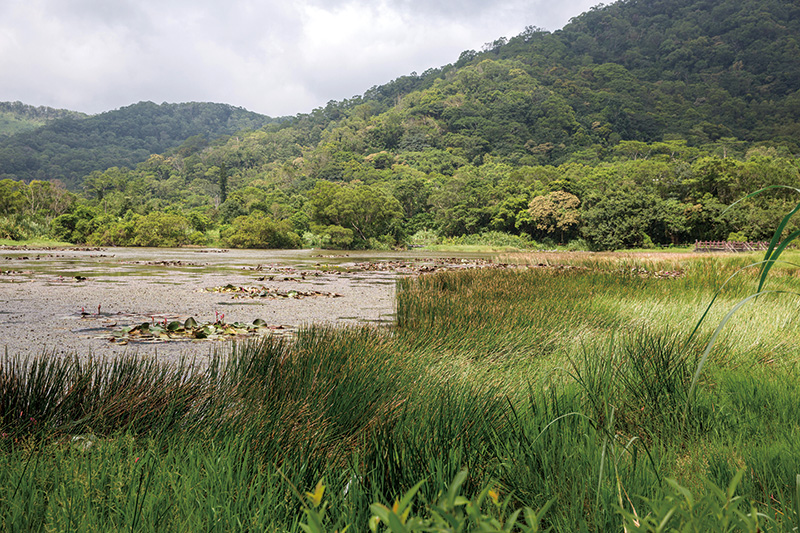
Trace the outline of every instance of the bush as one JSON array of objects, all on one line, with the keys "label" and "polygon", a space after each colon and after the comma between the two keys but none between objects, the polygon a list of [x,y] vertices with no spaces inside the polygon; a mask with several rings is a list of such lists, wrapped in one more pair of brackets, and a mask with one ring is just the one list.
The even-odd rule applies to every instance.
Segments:
[{"label": "bush", "polygon": [[567,251],[589,251],[590,249],[589,244],[583,239],[579,238],[570,241],[567,245]]},{"label": "bush", "polygon": [[322,235],[309,231],[303,233],[302,239],[305,246],[311,248],[321,248],[326,247],[329,243],[330,239],[328,235]]},{"label": "bush", "polygon": [[128,219],[105,225],[93,233],[87,240],[88,244],[96,246],[129,246],[133,245],[135,234],[136,221],[139,217]]},{"label": "bush", "polygon": [[174,247],[184,245],[188,240],[188,233],[191,227],[188,220],[181,215],[157,212],[153,212],[145,216],[138,218],[135,223],[133,245],[137,246],[158,247]]},{"label": "bush", "polygon": [[58,240],[72,242],[73,232],[77,223],[78,218],[75,214],[67,213],[69,214],[64,214],[57,217],[51,222],[51,233],[52,237]]},{"label": "bush", "polygon": [[225,245],[234,248],[257,249],[271,248],[276,249],[300,248],[302,242],[300,237],[291,230],[291,224],[287,221],[275,221],[260,211],[255,211],[249,215],[237,217],[230,226],[221,233],[222,240]]},{"label": "bush", "polygon": [[352,246],[354,239],[354,234],[352,230],[336,225],[329,225],[324,230],[324,234],[329,238],[328,243],[329,247],[337,249],[348,249]]},{"label": "bush", "polygon": [[206,236],[204,232],[200,231],[194,231],[189,237],[189,243],[196,246],[202,246],[206,245],[208,241]]},{"label": "bush", "polygon": [[418,231],[408,239],[408,244],[414,246],[428,246],[437,244],[441,241],[438,235],[434,230],[428,229]]},{"label": "bush", "polygon": [[23,240],[26,236],[22,228],[13,220],[7,217],[0,217],[0,239]]},{"label": "bush", "polygon": [[747,242],[748,240],[747,236],[744,234],[740,232],[732,232],[727,236],[727,241],[734,242]]},{"label": "bush", "polygon": [[500,247],[510,247],[524,249],[538,248],[537,242],[531,240],[527,235],[516,235],[495,231],[491,231],[483,233],[466,235],[444,239],[441,244],[462,245],[470,245]]},{"label": "bush", "polygon": [[383,235],[377,238],[368,238],[368,249],[375,250],[392,250],[396,244],[395,238],[391,235]]}]

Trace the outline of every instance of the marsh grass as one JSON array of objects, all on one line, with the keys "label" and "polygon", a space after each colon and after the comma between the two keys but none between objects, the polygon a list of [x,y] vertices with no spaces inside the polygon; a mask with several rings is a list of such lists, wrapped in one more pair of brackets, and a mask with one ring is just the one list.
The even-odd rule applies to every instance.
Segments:
[{"label": "marsh grass", "polygon": [[[566,268],[469,271],[402,279],[398,285],[395,329],[310,327],[300,331],[295,340],[268,338],[229,345],[206,362],[187,360],[176,366],[136,357],[105,361],[47,355],[23,361],[7,355],[0,366],[1,484],[12,489],[0,492],[0,530],[12,531],[91,529],[138,530],[301,531],[313,515],[329,530],[364,530],[377,502],[392,503],[414,488],[415,514],[431,521],[453,487],[482,501],[498,519],[522,508],[547,509],[540,524],[558,531],[607,531],[672,512],[690,517],[682,487],[712,508],[738,496],[772,518],[771,528],[797,526],[800,425],[796,321],[784,300],[764,298],[731,320],[710,354],[685,426],[680,425],[697,362],[714,331],[713,322],[751,290],[759,273],[737,275],[717,297],[718,306],[690,340],[688,333],[726,276],[744,265],[742,258],[598,259],[586,253]],[[324,480],[326,506],[309,504],[303,495]],[[789,288],[799,282],[790,269],[780,270],[775,281]],[[488,487],[506,503],[502,513],[487,502]],[[681,276],[662,279],[646,273],[680,270]],[[723,489],[723,497],[708,488],[707,481]],[[469,497],[447,511],[453,517]]]},{"label": "marsh grass", "polygon": [[39,237],[32,237],[34,238],[20,240],[6,239],[0,239],[0,246],[16,246],[39,247],[47,246],[54,247],[74,247],[76,244],[63,241],[56,241],[51,239]]}]

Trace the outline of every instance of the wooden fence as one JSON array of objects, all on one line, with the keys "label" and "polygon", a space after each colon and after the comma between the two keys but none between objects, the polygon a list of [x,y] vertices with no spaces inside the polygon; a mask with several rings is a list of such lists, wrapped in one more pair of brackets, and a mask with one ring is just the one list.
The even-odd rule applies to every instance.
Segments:
[{"label": "wooden fence", "polygon": [[694,251],[697,252],[741,252],[766,251],[768,247],[769,242],[745,242],[723,241],[696,241]]}]

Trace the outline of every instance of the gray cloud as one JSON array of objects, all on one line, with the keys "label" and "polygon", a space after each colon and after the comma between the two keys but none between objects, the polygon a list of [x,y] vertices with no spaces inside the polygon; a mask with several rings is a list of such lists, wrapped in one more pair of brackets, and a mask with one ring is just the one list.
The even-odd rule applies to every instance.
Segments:
[{"label": "gray cloud", "polygon": [[145,100],[178,102],[189,101],[225,102],[275,116],[308,111],[333,99],[347,98],[402,75],[453,62],[464,49],[474,49],[501,36],[510,37],[522,31],[527,24],[554,30],[595,3],[588,0],[568,0],[558,3],[540,0],[457,1],[393,0],[302,0],[291,2],[272,0],[135,0],[6,0],[0,4],[0,98],[95,113]]}]

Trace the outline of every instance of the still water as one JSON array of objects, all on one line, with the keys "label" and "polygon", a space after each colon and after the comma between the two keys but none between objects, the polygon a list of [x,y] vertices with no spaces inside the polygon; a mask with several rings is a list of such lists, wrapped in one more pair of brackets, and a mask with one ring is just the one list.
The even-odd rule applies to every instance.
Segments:
[{"label": "still water", "polygon": [[[142,339],[119,335],[124,328],[143,323],[182,322],[191,317],[201,324],[265,321],[273,331],[283,335],[312,324],[352,325],[360,323],[391,324],[394,318],[394,289],[397,276],[415,274],[421,268],[444,265],[459,266],[490,258],[490,254],[454,253],[299,250],[248,250],[133,248],[18,250],[0,248],[0,347],[13,356],[48,354],[53,356],[76,355],[113,356],[131,352],[170,359],[188,355],[203,357],[224,346],[224,341],[151,338]],[[216,290],[222,287],[244,288],[271,296],[257,298]]]}]

